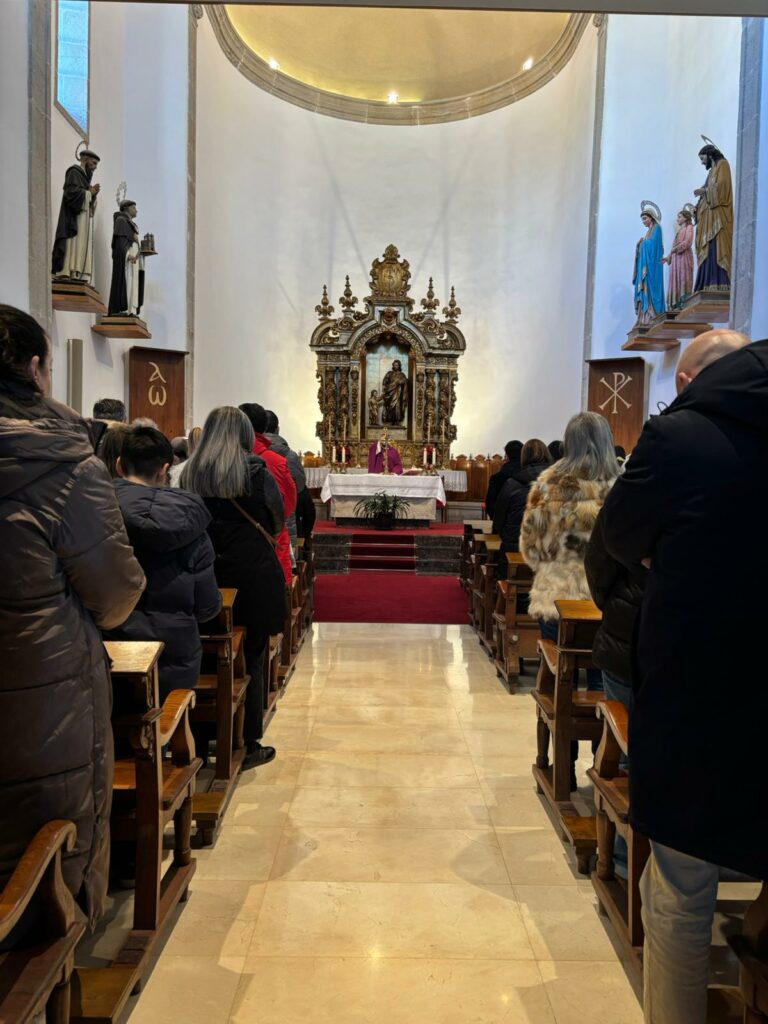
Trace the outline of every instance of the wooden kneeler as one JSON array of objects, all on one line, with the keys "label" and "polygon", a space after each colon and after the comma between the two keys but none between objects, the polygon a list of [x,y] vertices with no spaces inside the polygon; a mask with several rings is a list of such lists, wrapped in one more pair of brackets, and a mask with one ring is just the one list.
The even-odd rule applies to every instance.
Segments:
[{"label": "wooden kneeler", "polygon": [[[596,704],[605,698],[602,691],[591,692],[577,689],[579,669],[592,667],[591,654],[593,640],[601,621],[601,612],[591,601],[555,601],[559,619],[558,641],[539,640],[538,645],[541,658],[536,685],[532,694],[537,706],[537,759],[532,769],[538,792],[544,795],[561,827],[563,839],[569,842],[575,850],[579,873],[589,874],[590,860],[597,848],[595,817],[581,816],[570,798],[571,740],[599,740],[602,730],[596,715]],[[553,750],[552,765],[549,759],[550,738]]]},{"label": "wooden kneeler", "polygon": [[538,642],[540,638],[539,622],[525,611],[519,610],[521,599],[529,595],[534,575],[521,556],[518,552],[507,552],[505,556],[507,563],[507,579],[497,582],[496,602],[493,618],[495,637],[495,664],[498,673],[510,688],[516,685],[522,669],[523,658],[538,658]]},{"label": "wooden kneeler", "polygon": [[76,829],[71,821],[52,821],[40,829],[26,850],[0,895],[0,942],[4,942],[23,917],[33,899],[41,911],[32,931],[21,943],[0,955],[0,1024],[30,1024],[43,1011],[47,1024],[68,1024],[70,1017],[70,980],[73,969],[75,949],[85,930],[85,923],[76,920],[74,900],[62,877],[61,866],[62,851],[69,852],[75,847]]},{"label": "wooden kneeler", "polygon": [[491,658],[495,658],[496,642],[494,623],[493,617],[496,603],[496,587],[497,583],[496,574],[497,562],[501,557],[501,540],[495,537],[488,536],[483,538],[485,542],[486,560],[480,569],[481,609],[482,626],[478,630],[480,643],[484,647]]},{"label": "wooden kneeler", "polygon": [[[629,821],[629,774],[620,765],[621,756],[628,754],[628,711],[619,701],[604,701],[597,704],[596,713],[603,722],[603,734],[594,765],[587,773],[594,786],[597,815],[597,865],[591,876],[601,911],[609,917],[628,955],[628,961],[635,970],[638,978],[642,975],[642,951],[644,935],[641,917],[640,879],[650,853],[649,841],[633,829]],[[617,833],[626,841],[628,853],[628,876],[626,880],[616,874],[614,868],[614,844]]]},{"label": "wooden kneeler", "polygon": [[[111,660],[114,705],[112,721],[116,752],[112,815],[110,826],[113,841],[128,840],[135,845],[135,882],[133,928],[115,961],[106,968],[76,968],[73,976],[71,1021],[110,1024],[120,1018],[129,996],[139,991],[153,954],[178,903],[184,902],[197,864],[191,855],[192,800],[201,759],[197,757],[188,715],[195,702],[194,690],[176,690],[159,706],[158,660],[164,644],[157,642],[112,641],[104,644]],[[174,829],[174,851],[171,864],[163,874],[163,832],[172,820]],[[170,757],[161,755],[164,747],[169,747]]]},{"label": "wooden kneeler", "polygon": [[283,638],[282,634],[277,634],[269,637],[264,657],[264,728],[275,713],[277,700],[281,693],[280,664],[281,647]]},{"label": "wooden kneeler", "polygon": [[203,650],[203,669],[197,685],[197,704],[192,715],[193,729],[207,739],[215,729],[216,753],[214,776],[205,790],[200,787],[193,800],[193,816],[202,845],[211,845],[235,788],[245,754],[245,746],[243,737],[246,694],[250,679],[246,672],[244,648],[245,629],[234,625],[233,612],[236,589],[221,589],[222,606],[218,615],[204,626],[201,635]]},{"label": "wooden kneeler", "polygon": [[286,613],[279,666],[279,675],[282,686],[286,684],[293,671],[297,654],[299,649],[299,620],[300,614],[298,582],[297,578],[293,577],[290,584],[286,584]]}]

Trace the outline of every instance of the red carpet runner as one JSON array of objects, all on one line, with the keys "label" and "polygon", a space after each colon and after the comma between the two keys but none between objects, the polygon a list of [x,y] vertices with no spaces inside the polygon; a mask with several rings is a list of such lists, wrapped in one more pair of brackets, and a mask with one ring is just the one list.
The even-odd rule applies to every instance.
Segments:
[{"label": "red carpet runner", "polygon": [[319,622],[363,622],[437,624],[467,624],[467,598],[456,577],[420,576],[410,572],[378,572],[364,571],[341,575],[318,574],[315,581],[315,620]]},{"label": "red carpet runner", "polygon": [[416,572],[416,552],[414,535],[392,531],[365,532],[355,531],[352,535],[350,550],[349,567],[350,571],[359,570],[394,570]]}]

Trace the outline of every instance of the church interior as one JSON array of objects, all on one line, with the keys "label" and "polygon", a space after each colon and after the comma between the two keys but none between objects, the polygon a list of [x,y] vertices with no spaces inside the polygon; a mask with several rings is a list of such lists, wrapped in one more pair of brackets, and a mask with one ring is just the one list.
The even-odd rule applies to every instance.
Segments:
[{"label": "church interior", "polygon": [[473,0],[185,3],[168,0],[1,0],[0,22],[0,230],[0,332],[0,1024],[757,1024],[768,1021],[768,832],[765,733],[768,704],[757,655],[766,617],[768,440],[768,19],[765,0],[619,0],[559,10],[560,0]]}]

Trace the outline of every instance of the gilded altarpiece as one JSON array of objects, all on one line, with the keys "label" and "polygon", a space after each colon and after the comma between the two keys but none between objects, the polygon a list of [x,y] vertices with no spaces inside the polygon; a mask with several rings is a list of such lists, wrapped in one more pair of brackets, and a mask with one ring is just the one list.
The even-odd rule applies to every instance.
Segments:
[{"label": "gilded altarpiece", "polygon": [[316,429],[325,460],[330,461],[333,446],[347,442],[352,464],[366,465],[370,444],[385,432],[399,449],[405,466],[420,465],[425,444],[435,447],[436,464],[444,464],[457,434],[453,420],[458,376],[458,359],[467,346],[457,322],[461,313],[452,287],[449,301],[439,316],[440,301],[435,296],[431,277],[419,311],[414,311],[415,301],[410,295],[410,267],[394,245],[389,245],[381,258],[373,261],[370,274],[370,295],[362,301],[362,310],[347,277],[337,317],[325,285],[320,303],[314,308],[320,320],[309,343],[317,358],[318,399],[321,416]]}]

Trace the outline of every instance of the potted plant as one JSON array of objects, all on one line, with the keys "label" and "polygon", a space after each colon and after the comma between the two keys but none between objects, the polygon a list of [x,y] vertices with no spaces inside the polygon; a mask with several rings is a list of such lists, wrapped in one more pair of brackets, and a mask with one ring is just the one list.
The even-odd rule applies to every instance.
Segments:
[{"label": "potted plant", "polygon": [[362,499],[355,505],[355,517],[371,520],[374,528],[381,530],[393,530],[397,518],[405,518],[410,508],[410,502],[400,495],[390,494],[380,491]]}]

